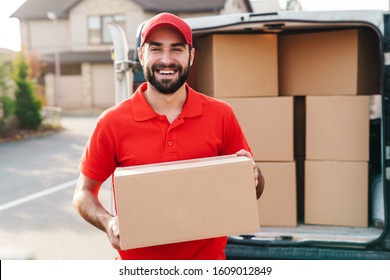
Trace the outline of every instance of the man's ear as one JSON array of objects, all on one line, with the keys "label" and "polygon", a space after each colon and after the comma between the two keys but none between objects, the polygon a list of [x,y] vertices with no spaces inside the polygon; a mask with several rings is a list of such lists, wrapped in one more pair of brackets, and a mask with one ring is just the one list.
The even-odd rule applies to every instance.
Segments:
[{"label": "man's ear", "polygon": [[195,54],[195,48],[192,48],[190,52],[190,66],[192,66],[194,60]]},{"label": "man's ear", "polygon": [[142,47],[138,47],[137,49],[138,55],[140,62],[140,63],[143,67],[143,62],[144,58],[143,49]]}]

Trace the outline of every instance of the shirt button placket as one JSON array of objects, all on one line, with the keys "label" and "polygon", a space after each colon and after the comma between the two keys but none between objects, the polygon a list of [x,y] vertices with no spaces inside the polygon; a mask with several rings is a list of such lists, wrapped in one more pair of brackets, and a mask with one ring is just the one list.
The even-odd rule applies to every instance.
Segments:
[{"label": "shirt button placket", "polygon": [[166,134],[165,151],[165,158],[170,161],[177,160],[177,150],[176,135],[177,131],[176,126],[172,125],[170,125],[167,130]]}]

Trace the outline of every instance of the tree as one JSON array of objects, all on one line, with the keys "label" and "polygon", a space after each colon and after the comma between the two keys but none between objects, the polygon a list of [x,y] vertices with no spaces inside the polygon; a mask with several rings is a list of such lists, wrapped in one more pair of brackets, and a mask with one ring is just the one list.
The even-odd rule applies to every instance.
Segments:
[{"label": "tree", "polygon": [[11,70],[10,63],[11,59],[11,55],[4,51],[0,50],[0,136],[8,129],[10,125],[12,126],[14,111],[15,104],[14,99],[11,94],[12,87]]},{"label": "tree", "polygon": [[8,74],[8,66],[5,60],[4,55],[4,54],[0,52],[0,97],[4,96],[8,90],[7,78]]},{"label": "tree", "polygon": [[25,54],[22,50],[16,57],[13,63],[13,79],[15,83],[16,87],[15,94],[15,114],[18,120],[20,128],[31,129],[35,129],[39,128],[42,122],[41,111],[42,106],[39,100],[36,99],[34,93],[34,85],[33,81],[29,78],[29,66],[26,60]]}]

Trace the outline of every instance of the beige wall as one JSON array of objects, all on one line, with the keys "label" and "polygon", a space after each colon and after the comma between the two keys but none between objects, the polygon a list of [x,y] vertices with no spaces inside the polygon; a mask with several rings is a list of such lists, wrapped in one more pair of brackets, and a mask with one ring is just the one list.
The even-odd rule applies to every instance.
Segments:
[{"label": "beige wall", "polygon": [[72,50],[75,51],[83,51],[88,49],[88,37],[87,22],[87,18],[85,14],[79,13],[74,13],[72,12],[69,17],[69,23],[71,32],[70,41],[70,45]]},{"label": "beige wall", "polygon": [[[89,15],[103,15],[124,14],[126,19],[126,33],[130,49],[136,48],[136,40],[137,30],[140,24],[145,20],[153,16],[154,14],[144,12],[140,6],[132,1],[124,0],[106,1],[108,0],[84,0],[70,10],[69,19],[58,20],[57,27],[54,27],[54,23],[47,19],[29,21],[21,23],[21,36],[23,46],[28,49],[36,51],[39,53],[53,53],[53,36],[56,35],[56,40],[58,49],[63,51],[65,50],[82,51],[107,50],[111,49],[111,45],[89,45],[88,40],[88,34],[87,19]],[[224,9],[219,13],[224,14],[238,12],[245,12],[244,0],[227,0]],[[217,13],[208,13],[190,14],[184,13],[179,16],[186,17],[195,17],[211,15]]]},{"label": "beige wall", "polygon": [[22,49],[26,49],[29,50],[31,49],[30,45],[30,41],[28,31],[28,23],[23,21],[21,21],[20,24],[20,31],[21,45]]},{"label": "beige wall", "polygon": [[32,21],[28,21],[21,24],[22,41],[22,46],[30,50],[36,51],[42,54],[45,53],[53,53],[54,51],[55,44],[59,51],[69,49],[69,28],[68,21],[64,20],[59,20],[55,26],[54,22],[47,20],[36,20]]},{"label": "beige wall", "polygon": [[72,9],[69,17],[71,33],[71,45],[72,49],[77,51],[86,50],[102,50],[111,49],[111,45],[88,45],[88,36],[87,19],[89,15],[103,15],[124,14],[126,18],[126,31],[129,41],[130,48],[135,48],[136,42],[135,35],[136,37],[136,31],[139,25],[144,19],[141,7],[131,1],[123,0],[110,1],[102,0],[85,0]]},{"label": "beige wall", "polygon": [[55,76],[49,72],[45,77],[46,105],[51,106],[59,106],[64,109],[70,109],[81,108],[83,103],[83,97],[81,93],[82,89],[82,77],[79,75],[65,76],[61,76],[60,80],[61,88],[60,95],[58,96],[55,95]]},{"label": "beige wall", "polygon": [[54,75],[50,73],[46,74],[45,78],[46,104],[50,106],[61,106],[64,110],[86,108],[99,108],[104,109],[114,105],[115,103],[115,84],[114,73],[112,64],[96,64],[84,63],[82,69],[82,75],[77,75],[61,76],[61,96],[57,97],[55,95],[55,79]]},{"label": "beige wall", "polygon": [[61,99],[62,107],[64,108],[71,109],[80,108],[82,103],[83,103],[81,91],[82,89],[82,80],[81,76],[77,75],[73,75],[75,76],[62,76],[61,79],[61,88],[62,86],[61,92],[62,94]]},{"label": "beige wall", "polygon": [[107,108],[115,104],[115,89],[114,70],[113,65],[107,64],[93,64],[91,69],[92,81],[92,85],[93,107],[96,108]]},{"label": "beige wall", "polygon": [[[93,45],[89,45],[88,40],[88,29],[87,20],[89,15],[105,15],[124,14],[126,21],[125,25],[126,29],[125,31],[130,49],[135,49],[136,43],[137,29],[144,20],[151,18],[155,14],[149,13],[145,13],[141,7],[133,1],[125,0],[117,0],[113,1],[101,0],[85,0],[80,2],[70,10],[69,18],[57,21],[57,27],[55,27],[53,22],[48,19],[37,20],[21,22],[21,34],[22,44],[26,49],[34,51],[39,54],[53,54],[55,49],[54,41],[56,44],[58,51],[99,51],[112,49],[112,44]],[[86,108],[106,108],[115,104],[115,81],[112,63],[102,64],[93,64],[81,62],[82,74],[79,76],[61,76],[61,82],[62,92],[61,103],[63,109]],[[54,75],[49,73],[45,76],[46,90],[46,96],[48,105],[55,105],[54,94],[55,83],[54,82]],[[245,5],[243,0],[227,0],[225,7],[221,13],[244,12]],[[185,18],[211,15],[216,13],[184,13],[179,15]]]},{"label": "beige wall", "polygon": [[126,30],[125,30],[128,40],[130,50],[131,49],[135,49],[136,47],[136,40],[137,30],[140,24],[145,20],[145,16],[144,12],[141,7],[137,5],[130,1],[128,1],[128,5],[126,15]]}]

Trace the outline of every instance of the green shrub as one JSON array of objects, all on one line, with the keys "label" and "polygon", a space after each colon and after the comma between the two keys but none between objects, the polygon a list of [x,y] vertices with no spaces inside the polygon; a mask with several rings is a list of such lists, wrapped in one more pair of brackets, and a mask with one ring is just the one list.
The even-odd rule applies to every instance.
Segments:
[{"label": "green shrub", "polygon": [[14,61],[13,66],[13,79],[15,83],[16,88],[15,93],[15,114],[18,120],[20,128],[35,129],[39,128],[42,122],[41,111],[42,106],[39,100],[36,99],[34,95],[34,83],[28,76],[29,67],[26,61],[25,54],[21,51],[18,55]]},{"label": "green shrub", "polygon": [[15,103],[13,99],[10,94],[11,87],[11,73],[10,60],[4,52],[0,52],[0,137],[4,134],[11,128],[12,124],[12,120],[14,116]]},{"label": "green shrub", "polygon": [[15,111],[15,100],[8,96],[2,96],[1,99],[3,114],[3,118],[5,119],[9,118],[14,115]]}]

